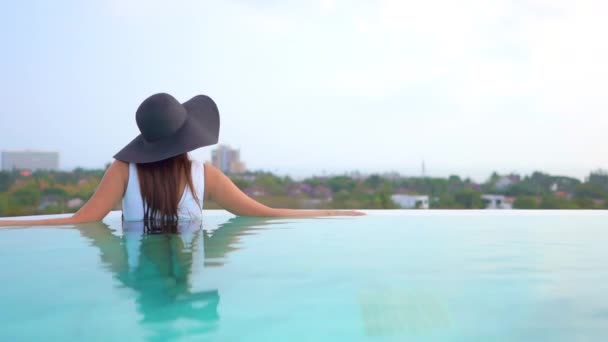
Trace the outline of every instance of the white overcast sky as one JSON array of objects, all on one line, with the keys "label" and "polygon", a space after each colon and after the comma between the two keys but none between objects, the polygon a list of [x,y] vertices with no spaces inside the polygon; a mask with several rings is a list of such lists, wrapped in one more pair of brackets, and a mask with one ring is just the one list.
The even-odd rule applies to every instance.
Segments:
[{"label": "white overcast sky", "polygon": [[[9,2],[0,13],[0,38],[2,42],[0,92],[0,150],[28,149],[60,151],[62,168],[104,166],[120,148],[138,134],[133,115],[141,100],[156,92],[169,92],[182,101],[203,92],[217,101],[222,119],[220,142],[241,148],[243,159],[250,168],[302,175],[360,170],[365,172],[394,170],[417,176],[424,158],[429,175],[458,174],[484,180],[492,170],[526,172],[537,170],[580,177],[597,168],[608,168],[608,91],[608,2],[544,0],[378,1],[243,1],[151,1],[41,1]],[[210,147],[193,152],[198,159],[209,159]]]}]

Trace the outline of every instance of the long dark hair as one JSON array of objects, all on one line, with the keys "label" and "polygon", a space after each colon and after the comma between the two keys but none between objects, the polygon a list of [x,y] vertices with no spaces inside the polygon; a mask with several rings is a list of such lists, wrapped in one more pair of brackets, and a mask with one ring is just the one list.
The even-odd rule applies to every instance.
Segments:
[{"label": "long dark hair", "polygon": [[197,202],[200,203],[192,182],[191,167],[191,161],[186,153],[157,162],[137,164],[137,170],[142,197],[144,204],[144,221],[178,222],[178,206],[181,198],[180,185],[185,179],[187,188],[182,191],[186,191],[189,188]]}]

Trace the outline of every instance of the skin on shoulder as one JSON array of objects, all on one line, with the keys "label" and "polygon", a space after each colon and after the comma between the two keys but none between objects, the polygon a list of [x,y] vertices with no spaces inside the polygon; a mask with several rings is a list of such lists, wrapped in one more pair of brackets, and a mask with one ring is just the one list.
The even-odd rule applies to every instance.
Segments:
[{"label": "skin on shoulder", "polygon": [[[306,210],[271,208],[251,198],[244,193],[221,171],[209,163],[205,163],[205,190],[204,199],[211,199],[228,211],[237,216],[284,217],[310,217],[333,216],[354,216],[365,215],[361,212],[341,210]],[[73,224],[98,221],[102,220],[123,197],[128,183],[129,166],[126,162],[115,160],[106,171],[96,191],[83,207],[70,217],[49,219],[31,220],[0,220],[0,226],[33,225],[50,225]]]}]

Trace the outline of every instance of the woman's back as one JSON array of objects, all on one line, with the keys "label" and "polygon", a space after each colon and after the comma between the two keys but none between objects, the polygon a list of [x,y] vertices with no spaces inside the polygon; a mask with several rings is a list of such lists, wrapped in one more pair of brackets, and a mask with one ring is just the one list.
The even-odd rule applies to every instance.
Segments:
[{"label": "woman's back", "polygon": [[[200,220],[202,217],[202,210],[205,191],[205,182],[204,165],[201,161],[191,160],[191,170],[192,184],[195,189],[190,189],[186,182],[181,198],[178,204],[177,215],[180,220]],[[145,212],[144,202],[141,190],[137,169],[137,164],[133,163],[129,163],[129,170],[128,181],[123,199],[122,198],[123,218],[124,221],[139,221],[144,220]],[[196,192],[196,197],[192,192]]]}]

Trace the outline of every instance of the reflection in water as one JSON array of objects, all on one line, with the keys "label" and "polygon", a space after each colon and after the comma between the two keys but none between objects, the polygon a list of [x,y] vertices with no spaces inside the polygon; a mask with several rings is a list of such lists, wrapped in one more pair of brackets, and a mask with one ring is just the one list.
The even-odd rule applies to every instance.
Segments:
[{"label": "reflection in water", "polygon": [[229,252],[239,249],[234,246],[243,234],[251,234],[253,230],[261,228],[269,223],[269,219],[239,217],[231,219],[211,232],[204,231],[200,222],[184,222],[174,226],[150,226],[140,222],[123,222],[121,237],[106,225],[102,223],[85,224],[78,227],[81,234],[90,240],[93,245],[99,248],[102,261],[121,285],[135,291],[136,307],[142,318],[140,324],[153,333],[152,339],[164,340],[184,335],[191,337],[217,329],[219,319],[218,308],[220,297],[217,289],[200,291],[192,290],[192,278],[200,278],[204,265],[220,266],[224,263],[223,259]]},{"label": "reflection in water", "polygon": [[243,248],[237,246],[242,236],[256,234],[257,230],[271,226],[279,223],[279,219],[252,217],[235,217],[225,223],[220,225],[217,229],[211,232],[203,231],[204,237],[204,252],[205,266],[221,266],[225,263],[223,259],[231,252]]}]

